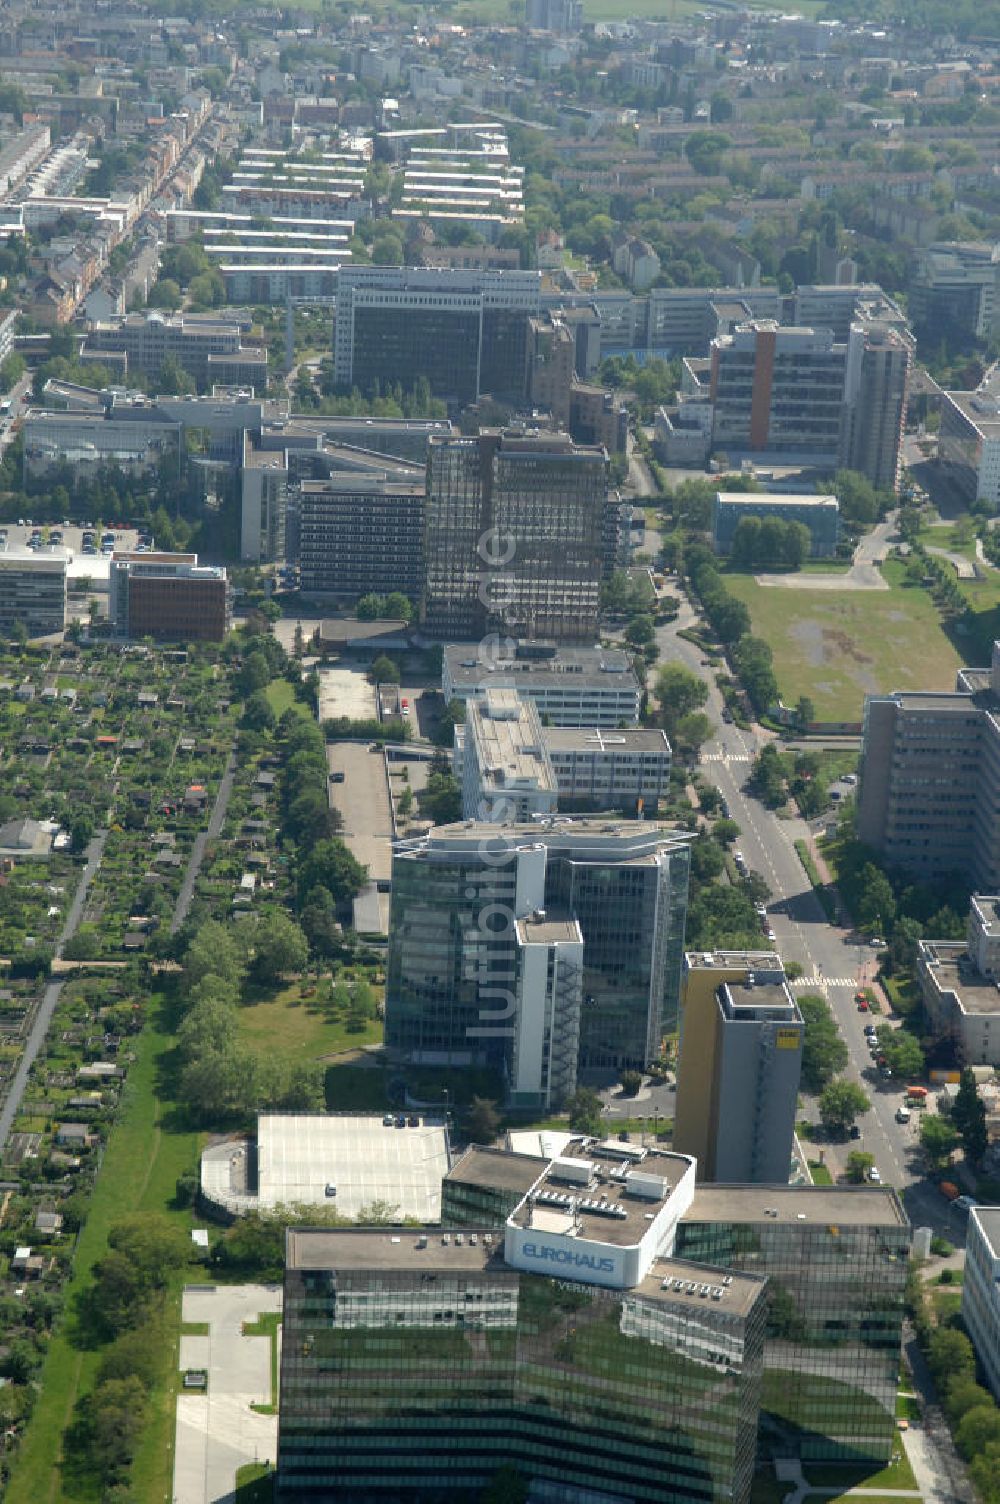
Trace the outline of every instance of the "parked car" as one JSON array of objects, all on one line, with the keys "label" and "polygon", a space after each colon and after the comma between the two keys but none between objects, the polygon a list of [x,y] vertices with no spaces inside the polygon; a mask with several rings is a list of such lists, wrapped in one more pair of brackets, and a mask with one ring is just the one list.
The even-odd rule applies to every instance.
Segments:
[{"label": "parked car", "polygon": [[873,1184],[880,1185],[882,1182],[882,1178],[877,1167],[873,1165],[870,1168],[868,1174],[869,1181]]},{"label": "parked car", "polygon": [[849,1138],[853,1140],[858,1140],[861,1136],[861,1129],[856,1123],[851,1125],[849,1132]]},{"label": "parked car", "polygon": [[908,1108],[902,1105],[897,1108],[895,1115],[895,1119],[897,1123],[904,1124],[908,1123],[911,1118],[911,1114]]}]

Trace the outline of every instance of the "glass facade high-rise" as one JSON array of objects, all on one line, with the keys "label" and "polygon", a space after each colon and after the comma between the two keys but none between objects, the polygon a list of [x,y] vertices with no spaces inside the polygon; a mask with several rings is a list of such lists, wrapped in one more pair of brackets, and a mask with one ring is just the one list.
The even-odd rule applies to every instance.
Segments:
[{"label": "glass facade high-rise", "polygon": [[[513,1062],[528,1035],[521,976],[529,957],[526,939],[562,946],[562,960],[577,962],[571,934],[551,927],[571,925],[583,940],[579,994],[560,986],[546,1007],[543,1065],[548,1074],[546,1089],[557,1098],[573,1091],[577,1069],[641,1068],[659,1055],[662,1036],[677,1020],[690,859],[687,835],[649,824],[558,819],[510,826],[467,823],[435,829],[428,837],[398,844],[394,857],[386,995],[386,1044],[406,1058],[437,1064],[489,1063],[501,1069],[515,1089]],[[517,925],[532,916],[543,928],[522,937]],[[567,1039],[575,1045],[571,1072],[560,1056]],[[542,988],[531,993],[542,1007]]]},{"label": "glass facade high-rise", "polygon": [[600,584],[604,568],[604,531],[608,497],[608,458],[602,447],[576,445],[564,434],[487,430],[474,437],[433,440],[429,444],[425,533],[426,582],[421,621],[429,633],[467,639],[495,630],[510,636],[592,643],[597,639]]},{"label": "glass facade high-rise", "polygon": [[701,1187],[677,1230],[674,1254],[768,1277],[768,1314],[760,1437],[761,1452],[812,1460],[850,1462],[889,1461],[896,1432],[895,1412],[907,1267],[911,1230],[894,1192],[729,1186]]},{"label": "glass facade high-rise", "polygon": [[532,1497],[556,1501],[575,1496],[624,1504],[747,1504],[754,1464],[764,1325],[763,1280],[659,1259],[633,1289],[616,1289],[516,1270],[505,1262],[499,1239],[489,1232],[437,1230],[289,1231],[285,1284],[278,1464],[279,1499],[370,1500],[377,1504],[476,1499],[503,1468],[514,1468],[532,1486]]}]

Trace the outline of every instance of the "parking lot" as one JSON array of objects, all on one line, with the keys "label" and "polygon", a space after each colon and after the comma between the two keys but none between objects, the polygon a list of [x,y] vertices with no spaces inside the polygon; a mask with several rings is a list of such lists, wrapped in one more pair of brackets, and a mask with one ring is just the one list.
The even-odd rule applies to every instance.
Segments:
[{"label": "parking lot", "polygon": [[0,534],[6,531],[8,548],[26,547],[36,527],[40,534],[43,546],[47,543],[55,543],[69,549],[77,560],[92,560],[101,556],[101,538],[103,533],[114,532],[114,549],[121,551],[133,550],[139,546],[139,533],[135,528],[115,529],[104,526],[91,528],[95,535],[95,554],[84,554],[83,535],[88,529],[78,524],[51,523],[42,524],[25,517],[23,522],[6,523],[0,524]]},{"label": "parking lot", "polygon": [[277,1407],[277,1395],[272,1392],[272,1338],[268,1335],[244,1335],[243,1326],[255,1324],[261,1314],[280,1311],[281,1292],[278,1286],[251,1285],[227,1287],[191,1287],[183,1292],[182,1318],[185,1327],[207,1326],[207,1333],[181,1332],[180,1370],[204,1370],[207,1374],[207,1389],[180,1393],[177,1400],[175,1461],[173,1498],[176,1504],[214,1504],[234,1497],[236,1470],[247,1463],[277,1460],[277,1416],[252,1410],[251,1404]]}]

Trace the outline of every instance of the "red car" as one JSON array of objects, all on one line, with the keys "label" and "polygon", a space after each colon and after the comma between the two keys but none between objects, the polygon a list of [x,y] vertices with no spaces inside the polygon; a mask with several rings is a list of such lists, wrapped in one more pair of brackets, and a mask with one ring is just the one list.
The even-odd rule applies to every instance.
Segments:
[{"label": "red car", "polygon": [[862,997],[857,1000],[857,1005],[858,1011],[863,1013],[869,1011],[869,1004],[868,1000]]}]

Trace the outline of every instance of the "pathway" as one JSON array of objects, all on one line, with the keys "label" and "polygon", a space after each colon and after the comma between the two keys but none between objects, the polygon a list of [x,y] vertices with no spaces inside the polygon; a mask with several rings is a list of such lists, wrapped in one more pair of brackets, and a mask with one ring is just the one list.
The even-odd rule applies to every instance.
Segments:
[{"label": "pathway", "polygon": [[[42,1000],[36,1013],[19,1063],[0,1113],[0,1150],[5,1145],[25,1092],[30,1071],[47,1033],[64,983],[50,981],[44,991]],[[100,865],[108,832],[100,830],[86,849],[86,862],[55,948],[56,958],[61,958],[64,947],[75,934],[82,917],[88,891]]]},{"label": "pathway", "polygon": [[825,574],[800,571],[784,574],[760,574],[755,577],[759,585],[800,590],[839,591],[886,590],[890,588],[879,567],[888,556],[896,529],[895,514],[891,514],[859,541],[851,567],[847,571]]},{"label": "pathway", "polygon": [[176,934],[186,918],[193,899],[195,885],[204,857],[208,841],[221,835],[236,770],[236,755],[234,750],[230,754],[222,776],[207,827],[195,837],[186,871],[178,896],[170,928],[171,935]]}]

